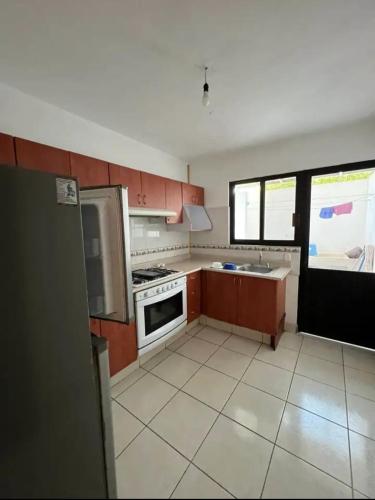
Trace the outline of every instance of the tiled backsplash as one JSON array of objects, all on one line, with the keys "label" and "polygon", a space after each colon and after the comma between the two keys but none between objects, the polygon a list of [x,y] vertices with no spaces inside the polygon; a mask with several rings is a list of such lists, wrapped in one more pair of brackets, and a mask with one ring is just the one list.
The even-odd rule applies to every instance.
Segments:
[{"label": "tiled backsplash", "polygon": [[132,256],[138,256],[158,253],[161,252],[169,252],[178,251],[184,249],[188,252],[189,246],[189,233],[173,231],[172,225],[168,228],[163,218],[159,217],[130,217],[131,252]]}]

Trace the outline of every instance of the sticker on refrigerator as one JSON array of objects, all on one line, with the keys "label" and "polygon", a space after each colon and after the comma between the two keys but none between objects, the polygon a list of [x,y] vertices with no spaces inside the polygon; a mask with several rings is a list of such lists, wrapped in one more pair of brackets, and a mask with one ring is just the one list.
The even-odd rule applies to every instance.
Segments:
[{"label": "sticker on refrigerator", "polygon": [[77,205],[78,201],[77,198],[77,184],[75,180],[68,179],[64,178],[56,178],[57,202],[60,204]]}]

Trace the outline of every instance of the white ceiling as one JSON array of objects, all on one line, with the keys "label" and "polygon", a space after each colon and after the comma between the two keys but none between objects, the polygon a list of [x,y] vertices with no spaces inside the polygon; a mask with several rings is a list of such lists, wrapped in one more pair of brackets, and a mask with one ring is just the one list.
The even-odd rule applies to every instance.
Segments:
[{"label": "white ceiling", "polygon": [[[375,0],[23,0],[0,0],[0,81],[112,129],[182,158],[190,159],[198,155],[237,148],[355,120],[375,113]],[[212,106],[206,110],[201,103],[203,73],[199,66],[208,64]]]}]

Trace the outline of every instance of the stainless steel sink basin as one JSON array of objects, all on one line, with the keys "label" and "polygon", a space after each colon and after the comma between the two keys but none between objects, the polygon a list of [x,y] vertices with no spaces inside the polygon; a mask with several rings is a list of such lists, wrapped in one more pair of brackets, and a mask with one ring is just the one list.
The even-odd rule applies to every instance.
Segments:
[{"label": "stainless steel sink basin", "polygon": [[254,272],[256,273],[267,274],[273,271],[276,268],[269,267],[268,265],[256,264],[246,264],[242,265],[239,265],[237,269],[241,271]]}]

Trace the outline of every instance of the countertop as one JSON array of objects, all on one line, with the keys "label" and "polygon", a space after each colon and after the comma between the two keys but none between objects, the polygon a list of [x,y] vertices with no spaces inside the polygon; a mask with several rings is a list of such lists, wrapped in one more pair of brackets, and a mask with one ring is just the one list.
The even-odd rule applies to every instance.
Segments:
[{"label": "countertop", "polygon": [[[260,279],[283,280],[291,272],[291,268],[287,267],[278,267],[269,273],[263,274],[253,272],[236,270],[231,270],[212,268],[211,263],[216,259],[210,259],[203,257],[193,257],[188,259],[184,259],[180,261],[170,262],[171,261],[166,262],[160,261],[159,263],[164,264],[170,269],[178,271],[176,274],[170,275],[165,278],[153,282],[149,282],[143,285],[133,286],[133,293],[146,289],[157,284],[161,284],[184,275],[201,270],[233,274],[238,275],[255,277]],[[150,263],[145,263],[144,265],[140,264],[137,268],[150,267]],[[240,262],[237,258],[236,263],[248,263],[248,261]],[[233,261],[233,259],[226,259],[229,261]]]}]

